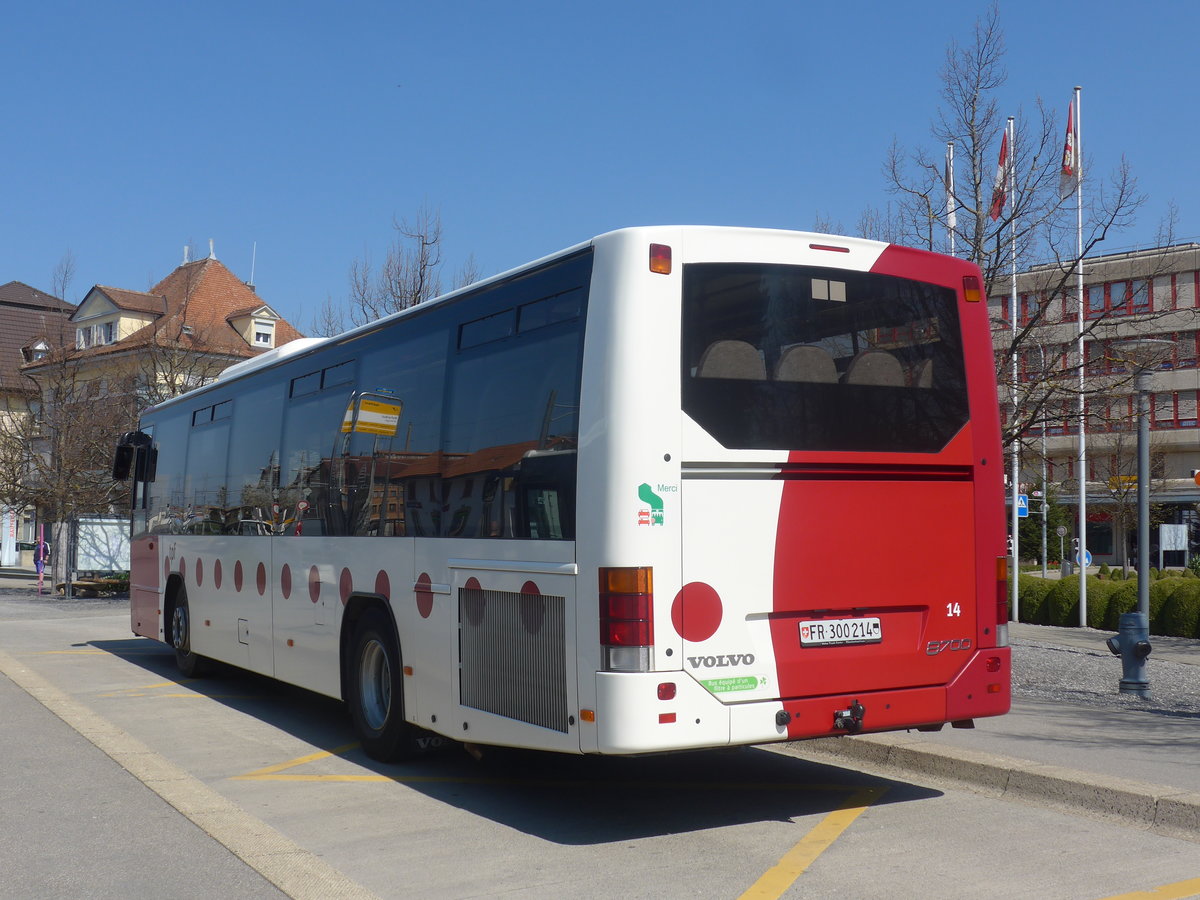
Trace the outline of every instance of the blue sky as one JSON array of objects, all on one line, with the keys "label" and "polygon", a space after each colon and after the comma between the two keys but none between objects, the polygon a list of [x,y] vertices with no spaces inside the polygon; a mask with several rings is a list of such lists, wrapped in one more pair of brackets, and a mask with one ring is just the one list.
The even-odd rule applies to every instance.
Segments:
[{"label": "blue sky", "polygon": [[[938,74],[949,39],[967,43],[984,1],[846,4],[804,2],[510,2],[146,2],[62,3],[51,1],[8,9],[0,72],[5,114],[0,157],[0,283],[15,279],[49,291],[54,266],[70,250],[77,272],[67,298],[76,303],[95,282],[143,291],[181,262],[184,243],[206,256],[210,237],[219,259],[246,280],[257,243],[255,279],[261,297],[305,331],[325,298],[344,299],[352,260],[381,258],[395,218],[411,217],[424,204],[441,213],[450,267],[472,254],[483,275],[498,272],[619,226],[662,223],[731,224],[810,229],[818,214],[852,228],[863,208],[887,204],[881,165],[891,140],[942,152],[929,133],[939,100]],[[1133,230],[1110,240],[1110,249],[1151,242],[1169,200],[1180,207],[1179,239],[1200,237],[1200,192],[1190,152],[1197,139],[1195,47],[1200,4],[1151,0],[1134,7],[1114,0],[1009,0],[1000,4],[1010,78],[1002,93],[1004,113],[1031,112],[1040,96],[1063,118],[1075,84],[1083,85],[1084,151],[1093,165],[1109,171],[1124,153],[1149,200]]]}]

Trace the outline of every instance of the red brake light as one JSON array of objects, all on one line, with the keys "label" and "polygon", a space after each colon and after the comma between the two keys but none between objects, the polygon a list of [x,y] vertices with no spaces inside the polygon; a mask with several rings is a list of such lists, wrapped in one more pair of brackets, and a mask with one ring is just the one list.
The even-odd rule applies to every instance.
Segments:
[{"label": "red brake light", "polygon": [[604,659],[604,668],[608,671],[650,671],[650,650],[653,645],[653,604],[652,571],[649,567],[600,568],[599,575],[599,612],[600,638]]}]

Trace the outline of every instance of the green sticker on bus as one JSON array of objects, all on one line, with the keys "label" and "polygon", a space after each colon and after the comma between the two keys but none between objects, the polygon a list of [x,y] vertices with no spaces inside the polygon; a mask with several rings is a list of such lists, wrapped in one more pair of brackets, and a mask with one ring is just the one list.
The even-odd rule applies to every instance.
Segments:
[{"label": "green sticker on bus", "polygon": [[[702,680],[701,683],[709,692],[718,693],[753,690],[759,686],[760,678],[756,676],[735,676],[714,679]],[[764,683],[766,679],[761,679]]]}]

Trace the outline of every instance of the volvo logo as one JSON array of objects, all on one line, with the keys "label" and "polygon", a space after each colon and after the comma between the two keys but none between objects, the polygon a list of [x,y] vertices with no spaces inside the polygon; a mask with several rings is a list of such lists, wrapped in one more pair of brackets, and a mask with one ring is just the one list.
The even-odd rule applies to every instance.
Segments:
[{"label": "volvo logo", "polygon": [[751,653],[735,654],[712,656],[687,656],[688,663],[694,668],[705,668],[724,667],[742,665],[752,665],[755,661],[755,655]]}]

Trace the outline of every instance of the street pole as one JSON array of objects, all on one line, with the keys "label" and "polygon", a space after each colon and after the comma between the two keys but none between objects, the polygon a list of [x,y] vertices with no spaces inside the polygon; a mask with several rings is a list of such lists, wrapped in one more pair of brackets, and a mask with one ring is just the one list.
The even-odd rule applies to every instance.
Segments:
[{"label": "street pole", "polygon": [[1119,687],[1120,693],[1132,694],[1144,699],[1150,696],[1146,660],[1152,649],[1149,640],[1149,512],[1150,466],[1149,437],[1150,415],[1150,397],[1152,390],[1152,368],[1155,364],[1155,355],[1171,345],[1168,341],[1146,339],[1130,342],[1130,349],[1138,358],[1134,383],[1137,402],[1137,592],[1138,606],[1136,612],[1121,614],[1119,621],[1119,634],[1107,640],[1110,651],[1122,658],[1123,672]]}]

